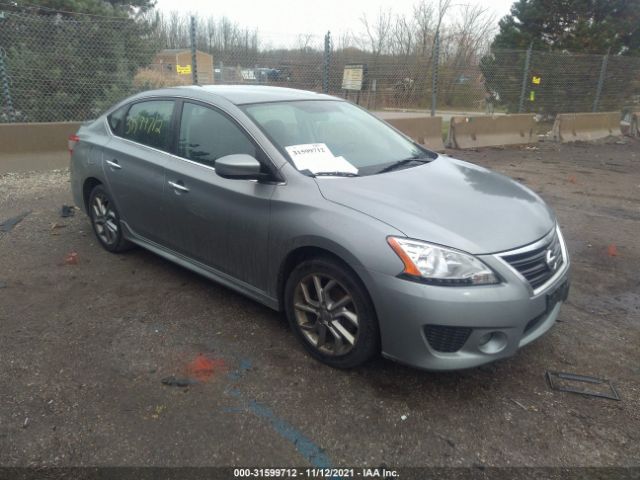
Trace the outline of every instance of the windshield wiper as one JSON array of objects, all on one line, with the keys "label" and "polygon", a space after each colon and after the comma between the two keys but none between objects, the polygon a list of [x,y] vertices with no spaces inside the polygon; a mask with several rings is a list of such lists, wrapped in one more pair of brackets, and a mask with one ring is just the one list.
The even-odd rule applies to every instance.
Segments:
[{"label": "windshield wiper", "polygon": [[397,161],[378,171],[376,174],[384,173],[390,171],[394,170],[402,166],[412,163],[416,162],[423,163],[428,163],[433,160],[429,157],[417,156],[416,157],[412,157],[405,159]]},{"label": "windshield wiper", "polygon": [[333,171],[335,172],[317,172],[312,175],[317,176],[330,176],[349,177],[358,177],[359,175],[355,173],[347,172]]}]

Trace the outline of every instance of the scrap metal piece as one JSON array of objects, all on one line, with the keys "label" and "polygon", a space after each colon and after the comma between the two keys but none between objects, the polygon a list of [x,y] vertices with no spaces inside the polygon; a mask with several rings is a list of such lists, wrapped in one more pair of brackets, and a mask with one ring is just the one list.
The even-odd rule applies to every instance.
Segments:
[{"label": "scrap metal piece", "polygon": [[30,211],[26,211],[14,217],[8,219],[1,223],[0,224],[0,232],[9,232],[19,223],[27,216],[32,212]]},{"label": "scrap metal piece", "polygon": [[74,216],[75,212],[75,207],[73,206],[63,205],[61,208],[60,216],[63,218],[71,217]]},{"label": "scrap metal piece", "polygon": [[[620,401],[621,399],[617,391],[610,381],[594,377],[562,372],[547,371],[545,375],[550,387],[554,390],[579,394]],[[609,391],[598,391],[587,387],[581,388],[567,384],[566,382],[578,382],[590,385],[607,386]]]},{"label": "scrap metal piece", "polygon": [[183,388],[192,385],[198,384],[198,381],[189,378],[170,376],[161,379],[161,383],[168,386],[181,387]]}]

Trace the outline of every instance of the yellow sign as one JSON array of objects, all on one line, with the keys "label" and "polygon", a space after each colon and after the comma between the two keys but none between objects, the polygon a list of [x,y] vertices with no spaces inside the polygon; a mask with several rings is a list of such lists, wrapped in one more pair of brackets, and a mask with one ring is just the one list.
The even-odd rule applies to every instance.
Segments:
[{"label": "yellow sign", "polygon": [[176,70],[178,74],[183,75],[188,75],[192,73],[191,66],[192,65],[187,65],[183,66],[179,65],[176,65]]},{"label": "yellow sign", "polygon": [[535,91],[530,91],[530,95],[529,100],[533,102],[534,100],[535,102]]},{"label": "yellow sign", "polygon": [[541,77],[533,76],[532,79],[532,83],[538,85],[541,83]]}]

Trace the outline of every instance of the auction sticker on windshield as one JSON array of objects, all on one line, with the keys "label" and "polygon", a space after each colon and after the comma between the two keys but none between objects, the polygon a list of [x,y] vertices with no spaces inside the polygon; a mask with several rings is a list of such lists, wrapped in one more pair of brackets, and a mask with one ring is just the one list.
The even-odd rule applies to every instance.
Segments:
[{"label": "auction sticker on windshield", "polygon": [[358,174],[358,169],[341,156],[335,157],[325,143],[314,143],[312,144],[304,144],[289,146],[285,147],[294,164],[298,170],[307,170],[314,174],[317,173],[340,172]]}]

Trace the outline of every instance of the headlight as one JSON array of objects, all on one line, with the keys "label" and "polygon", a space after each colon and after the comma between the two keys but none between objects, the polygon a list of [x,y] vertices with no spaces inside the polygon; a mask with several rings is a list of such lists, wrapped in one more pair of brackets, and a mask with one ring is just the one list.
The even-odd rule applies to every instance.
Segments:
[{"label": "headlight", "polygon": [[439,285],[482,285],[499,283],[497,276],[490,268],[474,256],[458,251],[419,241],[396,237],[388,237],[388,243],[404,264],[404,274],[417,278],[428,283]]}]

